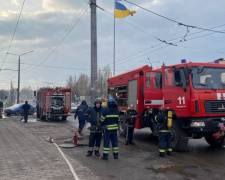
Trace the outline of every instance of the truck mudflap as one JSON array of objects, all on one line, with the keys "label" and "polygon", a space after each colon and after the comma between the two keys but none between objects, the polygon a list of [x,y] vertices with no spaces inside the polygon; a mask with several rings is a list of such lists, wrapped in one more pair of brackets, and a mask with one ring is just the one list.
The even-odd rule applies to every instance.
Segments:
[{"label": "truck mudflap", "polygon": [[223,132],[225,130],[223,130],[225,126],[225,122],[223,121],[224,117],[214,117],[216,118],[211,118],[191,119],[190,125],[190,129],[192,133],[201,134],[211,134],[216,133],[221,131],[221,127]]}]

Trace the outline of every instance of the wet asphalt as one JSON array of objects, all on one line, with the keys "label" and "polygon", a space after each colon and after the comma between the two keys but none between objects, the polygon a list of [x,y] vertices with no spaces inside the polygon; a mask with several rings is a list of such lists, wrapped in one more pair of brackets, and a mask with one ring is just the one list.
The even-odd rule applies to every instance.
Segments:
[{"label": "wet asphalt", "polygon": [[[151,130],[147,128],[140,130],[134,130],[134,139],[135,145],[130,145],[126,146],[124,143],[124,137],[119,136],[119,159],[115,160],[112,155],[112,150],[110,150],[109,160],[107,161],[101,160],[101,158],[94,155],[90,157],[86,157],[89,130],[88,132],[87,126],[84,130],[85,136],[78,139],[78,146],[74,148],[62,148],[63,152],[69,157],[76,160],[84,166],[88,168],[97,176],[101,179],[117,179],[121,180],[128,179],[134,180],[157,179],[209,179],[223,179],[225,175],[224,165],[225,165],[225,147],[217,148],[213,148],[208,145],[204,138],[195,140],[190,139],[185,152],[174,152],[172,157],[167,156],[164,158],[158,157],[158,138],[151,135]],[[58,119],[53,119],[49,121],[39,121],[38,130],[36,126],[33,130],[33,132],[41,137],[53,136],[59,145],[64,143],[66,139],[70,139],[73,137],[74,131],[78,126],[78,121],[73,119],[73,114],[65,121]],[[38,122],[34,115],[29,118],[29,123],[33,123]],[[10,117],[15,120],[19,120],[19,117]],[[50,129],[53,133],[50,133]],[[102,153],[102,148],[100,150]]]},{"label": "wet asphalt", "polygon": [[[77,147],[73,149],[68,149],[65,151],[68,155],[81,161],[83,165],[93,170],[95,174],[99,176],[103,179],[138,179],[136,180],[154,179],[223,179],[225,172],[224,168],[225,162],[225,147],[218,148],[214,148],[208,145],[204,138],[200,139],[190,139],[186,149],[184,152],[174,152],[172,157],[168,156],[164,158],[158,156],[158,138],[153,136],[151,130],[147,128],[134,131],[134,139],[135,145],[130,145],[126,146],[124,143],[124,137],[119,136],[119,159],[117,160],[113,159],[112,151],[110,151],[110,157],[108,161],[104,161],[95,156],[87,157],[85,155],[88,147]],[[67,120],[66,124],[74,126],[74,121],[72,117]],[[84,138],[78,142],[86,141],[87,143],[88,138]]]}]

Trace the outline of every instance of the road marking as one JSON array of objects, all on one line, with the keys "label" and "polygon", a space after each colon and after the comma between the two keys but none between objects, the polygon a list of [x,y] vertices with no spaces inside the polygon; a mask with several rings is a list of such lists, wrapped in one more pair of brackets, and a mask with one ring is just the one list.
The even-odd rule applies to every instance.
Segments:
[{"label": "road marking", "polygon": [[79,180],[79,179],[73,167],[69,161],[66,157],[65,155],[56,143],[53,142],[53,143],[57,148],[67,163],[73,175],[75,180]]}]

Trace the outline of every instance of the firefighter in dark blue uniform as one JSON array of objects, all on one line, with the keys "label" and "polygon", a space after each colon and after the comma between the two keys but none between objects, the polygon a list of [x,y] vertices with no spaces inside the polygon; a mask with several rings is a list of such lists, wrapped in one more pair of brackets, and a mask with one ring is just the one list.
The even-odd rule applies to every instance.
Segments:
[{"label": "firefighter in dark blue uniform", "polygon": [[[170,126],[172,125],[168,125],[168,122],[170,119],[172,124],[172,120],[171,111],[165,110],[164,111],[163,107],[160,107],[160,114],[158,114],[155,118],[155,119],[158,124],[159,142],[159,155],[163,157],[164,157],[166,152],[167,152],[167,155],[172,156],[172,142]],[[169,115],[170,117],[167,116]]]},{"label": "firefighter in dark blue uniform", "polygon": [[[102,135],[102,128],[100,125],[100,119],[102,112],[102,106],[101,108],[102,101],[99,99],[95,99],[94,103],[94,107],[90,108],[85,114],[87,117],[87,122],[90,122],[91,126],[90,128],[89,145],[89,149],[86,155],[87,156],[91,156],[93,152],[94,148],[95,150],[95,154],[96,156],[100,156],[99,152],[99,148],[101,143]],[[95,145],[95,149],[94,147]]]},{"label": "firefighter in dark blue uniform", "polygon": [[82,100],[81,105],[79,105],[76,111],[74,118],[75,118],[75,120],[78,115],[79,124],[79,128],[78,133],[79,131],[79,136],[82,136],[82,131],[84,127],[86,118],[86,116],[84,115],[88,109],[88,108],[87,104],[85,100]]},{"label": "firefighter in dark blue uniform", "polygon": [[108,108],[105,108],[102,113],[101,120],[101,124],[105,126],[104,135],[104,140],[103,155],[102,159],[104,160],[108,160],[109,149],[110,145],[110,141],[112,142],[113,154],[114,158],[117,159],[118,159],[118,136],[117,138],[118,123],[120,120],[120,113],[114,99],[113,98],[109,98],[108,101]]},{"label": "firefighter in dark blue uniform", "polygon": [[125,145],[131,144],[134,145],[135,143],[133,141],[133,135],[135,123],[137,117],[139,116],[137,112],[134,108],[134,106],[135,105],[131,104],[129,109],[126,112],[126,124],[127,130],[126,134]]}]

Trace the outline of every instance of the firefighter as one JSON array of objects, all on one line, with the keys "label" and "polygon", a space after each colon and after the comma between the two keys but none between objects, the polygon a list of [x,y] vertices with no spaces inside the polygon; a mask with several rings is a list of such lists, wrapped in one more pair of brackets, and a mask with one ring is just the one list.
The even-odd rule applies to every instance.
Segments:
[{"label": "firefighter", "polygon": [[113,98],[109,98],[107,102],[108,102],[108,108],[105,108],[102,113],[101,120],[101,124],[105,126],[104,134],[104,138],[103,155],[102,160],[108,160],[109,149],[110,145],[110,140],[112,143],[113,153],[114,159],[118,159],[118,136],[117,138],[118,123],[120,119],[120,113],[114,99]]},{"label": "firefighter", "polygon": [[83,136],[82,131],[84,127],[86,118],[87,117],[83,114],[85,114],[88,108],[87,104],[85,100],[82,100],[81,105],[79,105],[77,109],[74,117],[75,120],[78,115],[79,124],[79,128],[78,133],[79,131],[79,136]]},{"label": "firefighter", "polygon": [[24,123],[27,123],[28,119],[28,115],[30,107],[30,104],[29,106],[28,101],[25,101],[25,104],[22,106],[24,119]]},{"label": "firefighter", "polygon": [[85,114],[88,118],[87,117],[87,122],[90,122],[91,126],[90,128],[89,145],[89,149],[86,155],[87,156],[91,156],[93,152],[95,145],[95,154],[96,156],[100,156],[99,152],[99,148],[101,143],[102,135],[102,128],[100,125],[100,118],[102,113],[102,109],[101,104],[102,106],[102,101],[99,99],[95,99],[94,103],[94,107],[93,107],[86,112]]},{"label": "firefighter", "polygon": [[[161,113],[156,116],[155,115],[155,119],[158,125],[159,141],[159,156],[164,157],[165,157],[165,153],[167,152],[167,155],[172,156],[172,141],[171,132],[170,128],[172,124],[172,115],[171,111],[165,110],[164,111],[163,107],[162,105],[159,109]],[[170,124],[170,125],[168,125],[169,123],[167,122],[171,121]]]},{"label": "firefighter", "polygon": [[125,145],[131,144],[134,145],[135,143],[133,141],[133,135],[135,123],[137,117],[139,116],[137,112],[134,108],[134,106],[135,105],[131,104],[129,109],[126,112],[126,122],[127,130],[126,134]]}]

